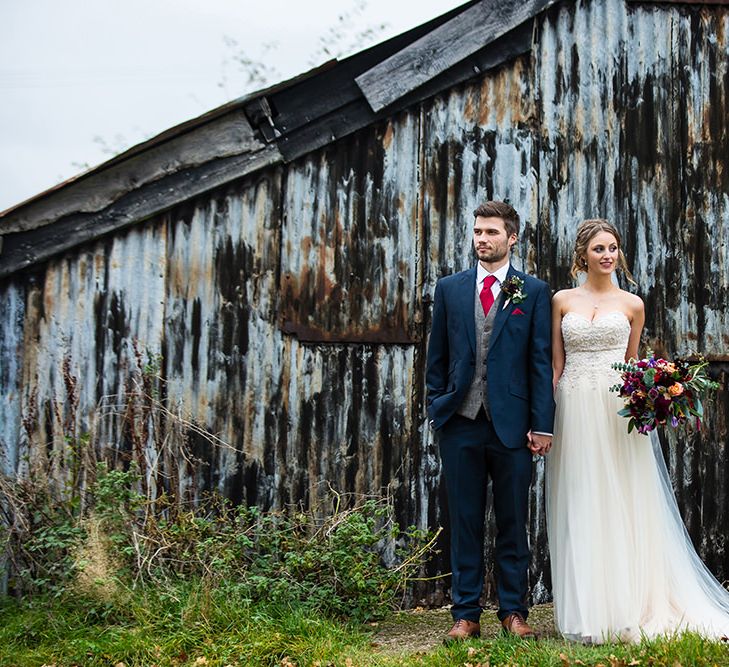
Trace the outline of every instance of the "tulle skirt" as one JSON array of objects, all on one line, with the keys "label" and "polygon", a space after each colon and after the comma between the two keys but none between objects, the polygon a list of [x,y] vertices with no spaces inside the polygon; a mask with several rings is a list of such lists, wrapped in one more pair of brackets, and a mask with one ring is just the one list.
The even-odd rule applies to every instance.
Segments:
[{"label": "tulle skirt", "polygon": [[657,437],[627,433],[627,420],[616,414],[623,402],[608,390],[613,376],[596,381],[593,376],[557,386],[554,445],[547,457],[547,518],[556,624],[559,631],[569,639],[592,643],[617,640],[628,641],[689,629],[716,639],[729,634],[729,595],[698,558],[681,519]]}]

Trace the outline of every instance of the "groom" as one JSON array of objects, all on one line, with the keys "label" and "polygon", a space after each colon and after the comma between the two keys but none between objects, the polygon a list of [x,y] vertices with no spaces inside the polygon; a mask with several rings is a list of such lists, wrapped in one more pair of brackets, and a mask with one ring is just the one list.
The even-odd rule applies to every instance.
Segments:
[{"label": "groom", "polygon": [[437,433],[448,499],[451,530],[452,612],[454,623],[446,638],[447,642],[480,635],[480,598],[484,577],[483,541],[487,482],[491,477],[497,530],[495,559],[500,618],[504,631],[530,639],[536,636],[527,622],[527,573],[530,557],[526,527],[533,454],[546,454],[550,449],[554,410],[551,361],[550,292],[547,284],[512,268],[508,257],[519,233],[519,216],[507,202],[489,201],[474,210],[473,242],[479,262],[474,268],[440,279],[436,285],[426,375],[428,412],[431,426]]}]

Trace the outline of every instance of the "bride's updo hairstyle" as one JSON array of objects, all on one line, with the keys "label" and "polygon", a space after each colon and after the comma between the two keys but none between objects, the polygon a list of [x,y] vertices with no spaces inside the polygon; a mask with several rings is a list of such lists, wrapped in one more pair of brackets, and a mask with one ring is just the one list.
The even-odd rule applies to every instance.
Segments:
[{"label": "bride's updo hairstyle", "polygon": [[587,265],[586,256],[588,247],[591,240],[600,232],[607,232],[615,237],[618,247],[618,256],[617,269],[622,271],[628,281],[635,285],[636,283],[628,268],[626,259],[621,247],[622,243],[620,235],[616,228],[609,222],[605,219],[589,219],[584,221],[578,226],[573,255],[573,260],[570,273],[573,278],[577,278],[578,273],[587,271]]}]

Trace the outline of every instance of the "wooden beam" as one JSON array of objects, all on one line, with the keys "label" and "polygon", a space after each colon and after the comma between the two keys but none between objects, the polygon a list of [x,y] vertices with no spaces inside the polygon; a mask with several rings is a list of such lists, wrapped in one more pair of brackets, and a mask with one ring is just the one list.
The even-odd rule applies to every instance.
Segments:
[{"label": "wooden beam", "polygon": [[[282,135],[286,135],[351,103],[362,99],[362,92],[355,82],[356,77],[398,52],[454,17],[465,9],[462,5],[441,16],[408,31],[337,62],[335,67],[329,68],[306,80],[267,95],[275,111],[274,120],[276,130]],[[470,5],[476,4],[472,0]]]},{"label": "wooden beam", "polygon": [[289,162],[398,112],[463,82],[481,76],[485,72],[528,52],[531,47],[532,25],[525,23],[437,77],[429,81],[414,91],[397,100],[396,104],[384,112],[374,113],[362,96],[288,135],[278,138],[277,143],[285,162]]},{"label": "wooden beam", "polygon": [[245,106],[245,112],[252,126],[257,129],[268,143],[274,140],[277,136],[277,132],[273,122],[273,115],[267,96],[262,96],[253,100]]},{"label": "wooden beam", "polygon": [[630,4],[680,4],[703,5],[729,5],[729,0],[626,0]]},{"label": "wooden beam", "polygon": [[521,2],[505,2],[501,0],[482,0],[404,49],[359,76],[355,80],[373,110],[377,112],[389,106],[397,100],[473,54],[506,33],[532,18],[558,0],[525,0]]},{"label": "wooden beam", "polygon": [[0,278],[46,260],[73,247],[96,239],[106,234],[137,223],[167,210],[178,204],[253,172],[281,161],[282,157],[274,144],[256,152],[220,159],[195,168],[184,170],[129,192],[104,210],[94,213],[74,213],[48,226],[5,235],[0,262]]},{"label": "wooden beam", "polygon": [[220,158],[256,153],[264,147],[241,110],[236,110],[185,133],[152,146],[145,151],[113,164],[106,169],[102,166],[24,204],[11,209],[0,218],[0,235],[30,230],[48,225],[67,216],[78,213],[94,213],[103,210],[125,195],[147,184]]}]

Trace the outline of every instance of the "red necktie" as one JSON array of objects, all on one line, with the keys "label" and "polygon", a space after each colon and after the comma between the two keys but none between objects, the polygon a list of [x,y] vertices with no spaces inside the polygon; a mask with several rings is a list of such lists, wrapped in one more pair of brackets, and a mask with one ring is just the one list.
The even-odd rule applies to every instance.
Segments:
[{"label": "red necktie", "polygon": [[492,286],[498,279],[493,275],[488,275],[484,280],[482,289],[480,293],[480,300],[484,310],[484,314],[488,315],[490,309],[494,302],[494,297],[492,291]]}]

